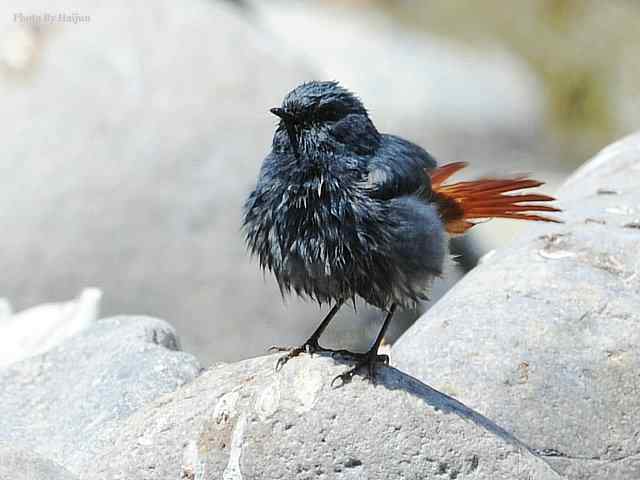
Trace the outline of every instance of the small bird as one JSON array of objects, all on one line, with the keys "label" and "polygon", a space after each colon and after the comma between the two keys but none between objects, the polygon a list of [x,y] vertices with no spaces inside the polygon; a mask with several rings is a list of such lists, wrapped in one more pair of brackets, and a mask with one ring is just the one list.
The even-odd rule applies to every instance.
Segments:
[{"label": "small bird", "polygon": [[[459,161],[438,167],[434,158],[421,147],[395,135],[380,133],[374,125],[361,101],[335,81],[311,81],[298,86],[286,95],[281,106],[269,110],[280,119],[273,138],[271,151],[263,161],[255,188],[245,202],[243,227],[248,248],[259,260],[260,266],[274,274],[283,296],[291,292],[333,306],[308,340],[279,359],[276,368],[302,353],[328,352],[352,357],[356,366],[333,380],[348,383],[358,372],[375,381],[375,369],[378,362],[388,363],[388,357],[377,352],[397,306],[406,307],[426,299],[433,279],[442,275],[450,237],[464,233],[474,225],[474,220],[498,217],[525,220],[559,222],[537,212],[559,212],[557,208],[539,203],[553,201],[552,197],[540,194],[510,194],[515,191],[539,186],[544,183],[526,177],[490,178],[446,184],[449,178],[468,164]],[[357,297],[387,313],[383,324],[370,349],[365,354],[320,347],[319,338],[344,303]]]}]

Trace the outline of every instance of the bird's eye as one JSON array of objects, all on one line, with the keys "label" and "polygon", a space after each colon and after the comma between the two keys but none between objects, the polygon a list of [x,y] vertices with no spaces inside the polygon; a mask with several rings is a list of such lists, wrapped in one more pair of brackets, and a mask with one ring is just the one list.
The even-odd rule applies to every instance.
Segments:
[{"label": "bird's eye", "polygon": [[345,116],[344,110],[336,107],[336,105],[329,103],[330,104],[319,105],[313,113],[314,118],[318,121],[335,121],[339,120]]}]

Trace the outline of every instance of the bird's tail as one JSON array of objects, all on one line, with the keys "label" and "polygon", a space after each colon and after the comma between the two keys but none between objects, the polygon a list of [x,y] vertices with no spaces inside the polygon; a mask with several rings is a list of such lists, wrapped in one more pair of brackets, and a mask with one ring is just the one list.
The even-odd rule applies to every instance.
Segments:
[{"label": "bird's tail", "polygon": [[514,191],[541,186],[545,183],[522,176],[508,178],[485,178],[473,181],[466,181],[444,185],[446,180],[460,170],[467,166],[467,162],[456,162],[439,167],[429,173],[431,179],[432,199],[437,204],[439,212],[448,233],[452,235],[462,234],[475,225],[473,219],[488,219],[498,217],[502,218],[562,223],[561,221],[550,217],[544,216],[533,212],[558,212],[562,210],[546,205],[541,205],[536,202],[547,202],[556,200],[552,197],[540,194],[509,194]]}]

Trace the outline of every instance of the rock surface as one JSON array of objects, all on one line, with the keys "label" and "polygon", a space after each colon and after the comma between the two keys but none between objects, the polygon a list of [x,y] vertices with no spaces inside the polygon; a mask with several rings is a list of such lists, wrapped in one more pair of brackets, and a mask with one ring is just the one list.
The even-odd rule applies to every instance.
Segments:
[{"label": "rock surface", "polygon": [[10,303],[7,299],[3,298],[0,298],[0,321],[3,321],[11,317],[12,313],[12,308]]},{"label": "rock surface", "polygon": [[357,378],[341,388],[331,388],[331,379],[346,368],[329,358],[303,356],[291,361],[277,373],[274,369],[277,356],[268,356],[212,368],[190,384],[157,400],[129,418],[121,430],[109,432],[102,442],[114,446],[80,472],[83,478],[146,479],[188,478],[193,479],[270,479],[274,478],[319,479],[406,479],[415,478],[470,479],[560,479],[546,463],[490,421],[450,398],[392,368],[383,367],[378,386]]},{"label": "rock surface", "polygon": [[532,226],[513,246],[487,258],[405,334],[392,348],[392,364],[444,391],[496,421],[532,447],[548,455],[549,461],[570,478],[583,480],[640,478],[640,341],[640,153],[640,133],[608,147],[573,175],[558,194],[565,224]]},{"label": "rock surface", "polygon": [[12,448],[0,443],[0,480],[79,480],[67,470],[51,461],[34,454]]},{"label": "rock surface", "polygon": [[42,304],[12,315],[9,303],[0,298],[0,368],[17,361],[45,352],[89,327],[98,318],[100,301],[102,294],[100,290],[93,288],[88,288],[83,290],[76,299],[66,302]]},{"label": "rock surface", "polygon": [[90,465],[96,453],[107,447],[97,439],[105,430],[116,429],[123,420],[143,405],[193,380],[200,372],[199,364],[192,355],[177,351],[178,343],[174,329],[163,321],[145,317],[117,317],[95,322],[89,329],[46,353],[11,365],[0,370],[0,441],[55,461],[75,473],[79,465]]}]

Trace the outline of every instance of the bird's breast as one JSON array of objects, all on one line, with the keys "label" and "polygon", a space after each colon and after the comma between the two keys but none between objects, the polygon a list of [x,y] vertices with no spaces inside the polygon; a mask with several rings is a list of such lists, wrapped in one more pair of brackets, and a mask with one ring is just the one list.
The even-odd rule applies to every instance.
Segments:
[{"label": "bird's breast", "polygon": [[279,244],[273,247],[280,252],[281,262],[273,269],[281,284],[288,285],[299,293],[303,292],[319,299],[343,296],[348,288],[349,279],[353,277],[355,253],[358,249],[357,219],[355,213],[359,199],[348,189],[333,179],[317,177],[295,186],[290,186],[283,194],[278,209],[280,221],[273,226],[276,230],[272,238],[277,238]]}]

